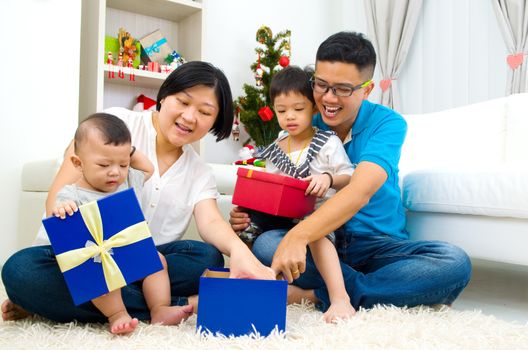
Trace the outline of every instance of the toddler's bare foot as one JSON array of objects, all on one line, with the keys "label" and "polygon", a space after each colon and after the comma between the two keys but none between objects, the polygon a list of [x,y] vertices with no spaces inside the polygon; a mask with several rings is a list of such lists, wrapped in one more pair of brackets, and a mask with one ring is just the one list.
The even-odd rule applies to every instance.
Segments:
[{"label": "toddler's bare foot", "polygon": [[288,285],[287,296],[287,303],[290,304],[295,304],[293,303],[301,304],[303,299],[305,299],[315,304],[316,303],[318,302],[313,291],[314,290],[306,290],[301,288],[294,285]]},{"label": "toddler's bare foot", "polygon": [[31,314],[18,305],[13,303],[11,300],[8,299],[3,302],[1,306],[2,318],[3,321],[10,321],[22,319],[29,317]]},{"label": "toddler's bare foot", "polygon": [[336,323],[338,319],[346,320],[353,316],[356,312],[354,308],[350,303],[348,296],[347,298],[337,299],[332,302],[329,308],[323,315],[323,319],[328,323]]},{"label": "toddler's bare foot", "polygon": [[120,311],[113,315],[108,318],[109,322],[110,331],[114,334],[125,334],[133,332],[137,326],[139,322],[137,318],[133,318],[125,311]]},{"label": "toddler's bare foot", "polygon": [[183,320],[185,320],[190,317],[193,313],[193,305],[187,305],[183,306],[160,306],[156,307],[151,310],[151,324],[175,325],[179,324]]}]

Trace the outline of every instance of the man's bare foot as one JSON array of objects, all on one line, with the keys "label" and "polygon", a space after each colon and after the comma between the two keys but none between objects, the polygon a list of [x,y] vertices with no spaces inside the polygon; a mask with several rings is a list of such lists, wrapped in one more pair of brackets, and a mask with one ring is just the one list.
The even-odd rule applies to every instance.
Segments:
[{"label": "man's bare foot", "polygon": [[113,315],[108,318],[109,322],[110,332],[114,334],[125,334],[133,332],[136,328],[139,322],[137,318],[133,318],[125,311],[120,311]]},{"label": "man's bare foot", "polygon": [[294,285],[288,285],[287,296],[287,303],[290,304],[295,304],[293,303],[301,304],[303,299],[305,299],[315,304],[316,303],[318,302],[318,299],[316,298],[313,290],[306,290],[301,288]]},{"label": "man's bare foot", "polygon": [[15,304],[10,300],[8,299],[3,302],[1,306],[2,318],[3,321],[12,321],[26,318],[32,315],[21,307],[16,304]]},{"label": "man's bare foot", "polygon": [[193,313],[193,305],[187,305],[183,306],[160,306],[156,307],[151,310],[151,324],[175,325],[179,324],[183,320],[185,320],[190,317]]}]

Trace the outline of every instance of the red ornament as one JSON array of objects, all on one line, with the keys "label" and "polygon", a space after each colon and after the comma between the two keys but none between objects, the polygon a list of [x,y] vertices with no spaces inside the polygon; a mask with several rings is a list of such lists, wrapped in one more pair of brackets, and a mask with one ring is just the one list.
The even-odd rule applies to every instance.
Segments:
[{"label": "red ornament", "polygon": [[290,63],[289,57],[287,56],[281,56],[279,60],[279,64],[280,66],[285,67],[289,65]]},{"label": "red ornament", "polygon": [[266,106],[259,109],[258,114],[262,121],[266,122],[271,120],[273,117],[273,111],[267,106]]}]

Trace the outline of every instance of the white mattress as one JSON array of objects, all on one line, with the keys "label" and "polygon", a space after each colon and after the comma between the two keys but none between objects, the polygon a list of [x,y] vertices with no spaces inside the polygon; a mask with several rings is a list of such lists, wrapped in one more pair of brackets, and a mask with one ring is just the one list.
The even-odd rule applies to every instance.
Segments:
[{"label": "white mattress", "polygon": [[405,207],[410,210],[420,212],[434,212],[479,215],[501,217],[528,218],[528,169],[515,169],[489,165],[489,169],[453,170],[437,169],[414,171],[407,174],[403,180],[403,202]]}]

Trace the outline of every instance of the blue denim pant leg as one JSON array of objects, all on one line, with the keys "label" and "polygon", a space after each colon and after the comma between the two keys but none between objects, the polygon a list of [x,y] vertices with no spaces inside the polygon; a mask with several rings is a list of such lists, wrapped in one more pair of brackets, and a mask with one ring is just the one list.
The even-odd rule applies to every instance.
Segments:
[{"label": "blue denim pant leg", "polygon": [[[383,235],[362,237],[341,232],[336,233],[336,244],[346,289],[356,310],[360,307],[369,308],[377,304],[390,304],[398,306],[410,306],[452,303],[468,283],[471,275],[471,263],[466,253],[459,248],[447,243],[438,241],[411,241]],[[329,307],[328,292],[321,277],[318,273],[310,254],[307,255],[307,271],[293,283],[304,289],[313,289],[320,302],[319,308],[324,311]],[[255,255],[265,263],[270,263],[275,249],[285,232],[270,231],[260,236],[253,247]]]},{"label": "blue denim pant leg", "polygon": [[377,304],[391,304],[397,306],[407,306],[443,304],[451,304],[469,282],[471,274],[471,263],[469,258],[463,250],[446,242],[436,241],[413,241],[391,237],[386,235],[370,236],[355,236],[351,234],[341,232],[338,236],[337,248],[340,258],[348,268],[343,271],[347,290],[351,296],[351,301],[354,307],[362,307],[369,308]]},{"label": "blue denim pant leg", "polygon": [[[106,317],[99,312],[90,301],[75,307],[50,245],[27,248],[16,253],[7,260],[2,270],[2,279],[9,299],[26,310],[57,322],[68,322],[75,320],[82,322],[107,322]],[[189,295],[197,294],[199,277],[206,267],[223,265],[223,259],[220,253],[210,245],[201,242],[187,241],[178,241],[158,247],[162,254],[166,254],[171,282],[171,289],[173,305],[186,303]],[[142,293],[141,282],[129,284],[121,289],[123,300],[130,315],[144,321],[150,319],[150,314]]]}]

